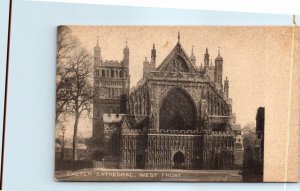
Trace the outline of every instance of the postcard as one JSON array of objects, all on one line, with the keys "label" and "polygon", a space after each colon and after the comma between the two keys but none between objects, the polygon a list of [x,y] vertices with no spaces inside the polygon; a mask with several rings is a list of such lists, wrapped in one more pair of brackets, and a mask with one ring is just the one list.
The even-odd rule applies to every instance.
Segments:
[{"label": "postcard", "polygon": [[293,26],[58,26],[57,31],[56,113],[55,162],[55,179],[59,181],[144,181],[216,182],[299,182],[299,63],[300,28]]}]

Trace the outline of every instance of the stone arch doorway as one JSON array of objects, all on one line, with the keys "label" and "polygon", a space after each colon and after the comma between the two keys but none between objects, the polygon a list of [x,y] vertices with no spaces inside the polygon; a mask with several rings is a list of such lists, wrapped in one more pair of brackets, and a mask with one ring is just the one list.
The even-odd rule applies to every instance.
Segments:
[{"label": "stone arch doorway", "polygon": [[214,169],[217,170],[221,170],[223,167],[223,158],[221,153],[219,153],[215,155],[214,164]]},{"label": "stone arch doorway", "polygon": [[136,168],[139,169],[143,169],[144,167],[144,158],[142,154],[137,154],[136,157]]},{"label": "stone arch doorway", "polygon": [[180,151],[179,151],[175,153],[173,157],[173,161],[174,165],[173,168],[176,169],[184,169],[184,165],[185,159],[184,154]]},{"label": "stone arch doorway", "polygon": [[160,108],[159,121],[160,129],[181,130],[194,130],[195,128],[196,114],[196,107],[194,102],[190,95],[184,89],[180,88],[174,88],[169,91],[167,95],[164,99],[162,103]]}]

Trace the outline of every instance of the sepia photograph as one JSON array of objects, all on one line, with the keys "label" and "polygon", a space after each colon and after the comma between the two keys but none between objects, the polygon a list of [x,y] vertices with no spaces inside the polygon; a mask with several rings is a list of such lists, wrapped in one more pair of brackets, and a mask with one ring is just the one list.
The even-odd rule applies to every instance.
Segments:
[{"label": "sepia photograph", "polygon": [[277,38],[292,33],[289,27],[169,26],[58,26],[57,31],[56,115],[55,160],[55,179],[59,181],[167,181],[190,182],[263,182],[264,166],[265,109],[268,75],[269,57],[284,57],[276,53],[285,50],[284,56],[289,53],[283,46],[274,48],[273,44],[276,39],[277,45],[289,46],[290,38]]},{"label": "sepia photograph", "polygon": [[23,190],[68,191],[97,190],[114,191],[170,191],[195,190],[250,191],[254,190],[273,191],[300,190],[300,29],[299,25],[300,7],[295,0],[279,1],[254,0],[247,2],[234,0],[230,3],[220,0],[166,0],[160,1],[132,0],[128,1],[84,0],[0,0],[0,78],[3,82],[0,88],[3,109],[2,114],[3,127],[0,133],[2,138],[0,177],[0,190]]}]

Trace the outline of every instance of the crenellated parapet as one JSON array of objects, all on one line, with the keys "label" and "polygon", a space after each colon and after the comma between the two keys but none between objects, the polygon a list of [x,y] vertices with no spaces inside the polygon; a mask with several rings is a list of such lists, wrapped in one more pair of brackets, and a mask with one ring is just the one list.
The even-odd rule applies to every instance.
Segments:
[{"label": "crenellated parapet", "polygon": [[121,132],[122,135],[140,135],[144,134],[145,131],[141,129],[122,129]]},{"label": "crenellated parapet", "polygon": [[234,136],[234,132],[232,131],[219,131],[201,130],[169,130],[161,129],[161,130],[153,132],[149,131],[148,134],[149,135],[173,135],[171,136],[180,135],[185,136],[185,135],[189,136],[188,135],[210,136]]},{"label": "crenellated parapet", "polygon": [[151,132],[151,134],[164,135],[199,135],[203,132],[202,131],[197,129],[198,130],[179,130],[161,129],[155,132]]},{"label": "crenellated parapet", "polygon": [[208,131],[207,130],[206,135],[219,136],[232,136],[235,134],[231,131]]}]

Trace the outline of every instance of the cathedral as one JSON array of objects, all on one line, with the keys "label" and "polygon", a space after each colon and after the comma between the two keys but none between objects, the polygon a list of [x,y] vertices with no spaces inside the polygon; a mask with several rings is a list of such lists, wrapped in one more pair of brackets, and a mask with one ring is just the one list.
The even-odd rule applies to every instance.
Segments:
[{"label": "cathedral", "polygon": [[207,47],[204,54],[204,65],[197,66],[193,48],[189,57],[180,41],[180,34],[178,33],[177,42],[174,47],[161,63],[157,67],[156,58],[156,49],[154,43],[151,52],[151,59],[143,61],[143,76],[134,87],[130,89],[129,56],[129,50],[127,42],[123,51],[123,61],[103,61],[101,54],[101,49],[98,42],[94,49],[94,87],[95,93],[93,103],[93,140],[102,156],[99,160],[103,161],[105,168],[135,169],[184,169],[188,170],[203,169],[241,169],[243,162],[243,148],[240,127],[232,110],[232,101],[229,95],[229,83],[227,76],[223,83],[223,60],[219,49],[213,65]]}]

